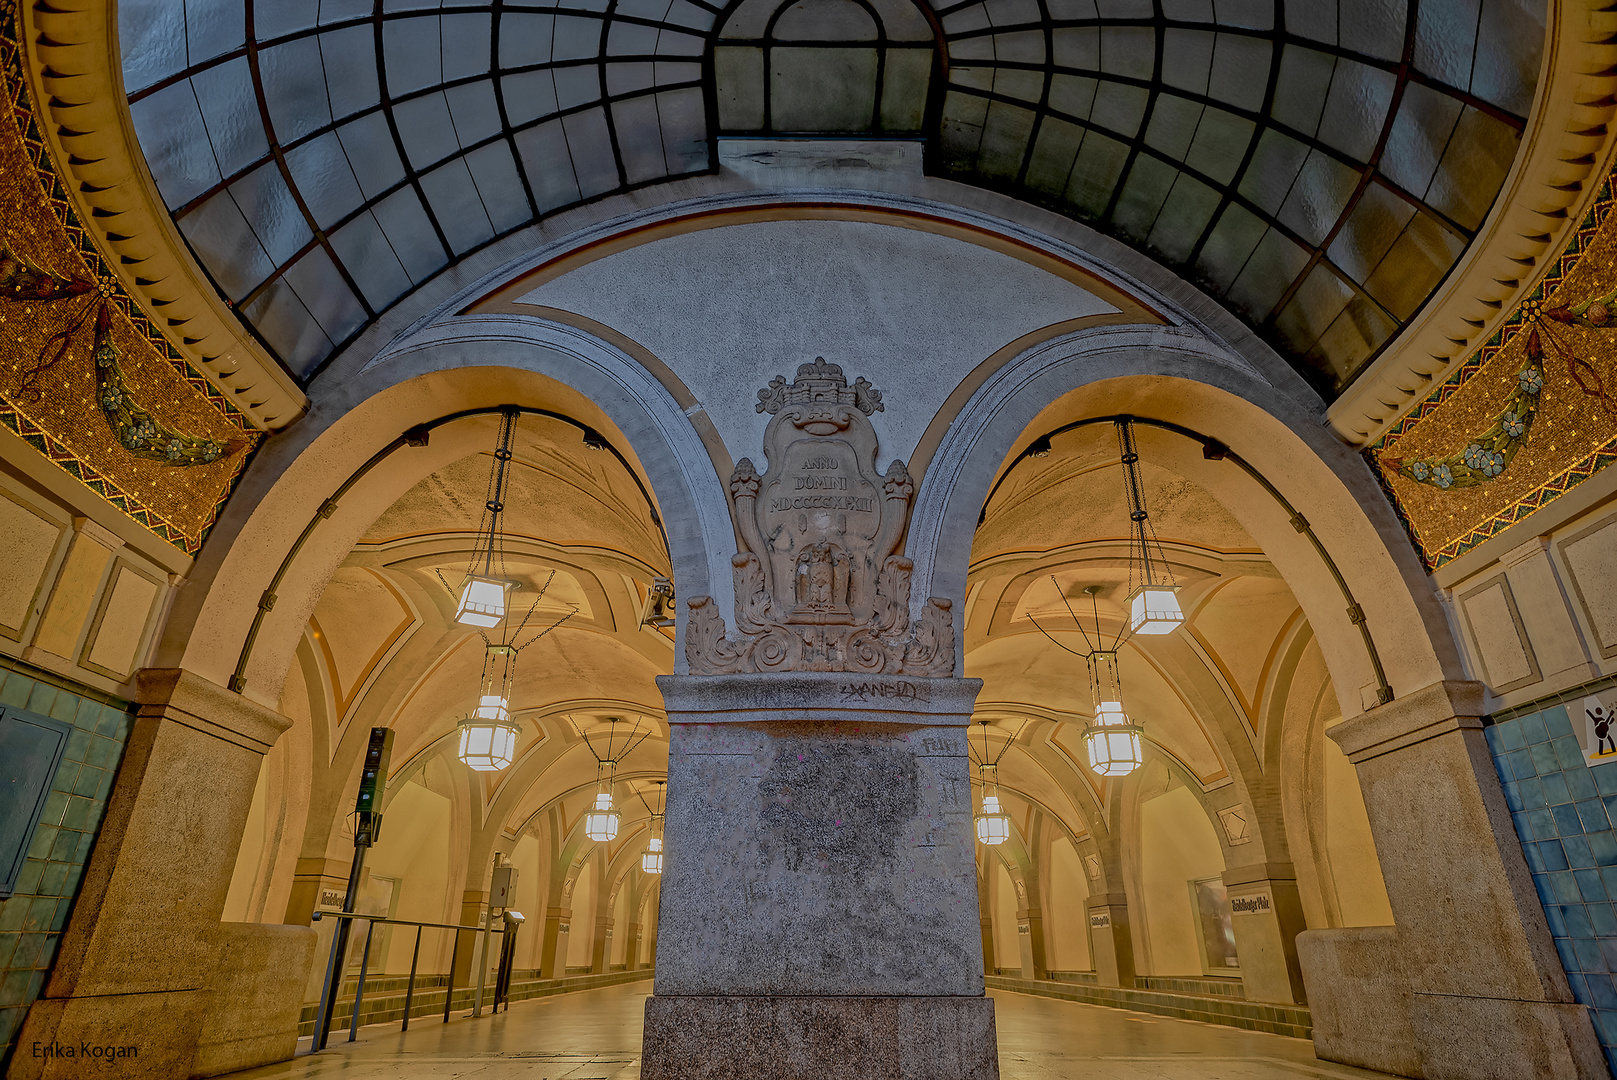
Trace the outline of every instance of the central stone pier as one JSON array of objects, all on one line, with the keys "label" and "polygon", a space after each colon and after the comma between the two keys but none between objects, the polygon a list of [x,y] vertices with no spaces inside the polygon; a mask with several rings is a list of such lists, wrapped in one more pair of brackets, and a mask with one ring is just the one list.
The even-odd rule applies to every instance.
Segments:
[{"label": "central stone pier", "polygon": [[672,730],[654,997],[647,1000],[642,1075],[647,1080],[732,1077],[753,1080],[846,1077],[961,1080],[998,1077],[993,1001],[985,997],[973,849],[972,810],[965,732],[981,680],[839,673],[749,673],[659,677]]}]

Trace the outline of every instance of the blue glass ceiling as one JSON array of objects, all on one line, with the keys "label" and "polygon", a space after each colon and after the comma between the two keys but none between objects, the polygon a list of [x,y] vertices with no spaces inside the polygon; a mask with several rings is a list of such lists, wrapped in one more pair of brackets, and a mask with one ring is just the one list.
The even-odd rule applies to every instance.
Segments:
[{"label": "blue glass ceiling", "polygon": [[[1329,398],[1428,298],[1486,216],[1514,157],[1536,82],[1544,33],[1543,0],[975,0],[921,11],[944,43],[930,79],[911,63],[902,76],[924,101],[929,170],[1048,205],[1128,240],[1210,291],[1274,342]],[[385,308],[464,255],[553,211],[597,197],[711,168],[719,119],[775,115],[747,93],[791,94],[791,70],[743,85],[715,85],[713,52],[728,23],[728,48],[759,35],[749,26],[790,27],[798,68],[813,47],[841,65],[861,64],[851,46],[881,35],[882,66],[916,39],[918,22],[896,10],[907,0],[748,0],[726,6],[694,0],[586,0],[554,4],[408,0],[121,0],[119,18],[125,85],[138,135],[158,188],[202,266],[264,344],[304,381]],[[889,88],[871,123],[914,129]]]}]

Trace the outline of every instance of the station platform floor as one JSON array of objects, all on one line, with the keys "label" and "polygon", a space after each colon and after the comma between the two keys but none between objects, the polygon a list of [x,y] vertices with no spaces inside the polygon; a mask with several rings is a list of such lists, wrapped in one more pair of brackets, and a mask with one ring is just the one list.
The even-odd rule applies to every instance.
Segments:
[{"label": "station platform floor", "polygon": [[[309,1055],[305,1038],[294,1060],[230,1075],[235,1080],[639,1080],[643,1007],[651,984],[642,982],[514,1003],[508,1011],[475,1019],[458,1017],[447,1024],[429,1018],[413,1020],[410,1032],[400,1034],[397,1022],[360,1029],[358,1041],[348,1044],[346,1031],[334,1032],[327,1051]],[[1002,1080],[1366,1080],[1388,1075],[1317,1060],[1309,1041],[994,990]]]}]

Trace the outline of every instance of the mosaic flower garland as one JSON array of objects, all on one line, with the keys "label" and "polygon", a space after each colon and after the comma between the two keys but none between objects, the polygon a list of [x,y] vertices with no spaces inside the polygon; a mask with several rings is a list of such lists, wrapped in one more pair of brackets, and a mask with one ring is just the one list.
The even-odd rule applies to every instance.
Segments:
[{"label": "mosaic flower garland", "polygon": [[1445,456],[1411,459],[1384,456],[1380,459],[1385,470],[1422,484],[1443,490],[1463,489],[1488,482],[1503,474],[1526,441],[1537,413],[1545,383],[1544,346],[1546,339],[1568,368],[1568,374],[1585,394],[1599,398],[1610,409],[1612,404],[1595,369],[1557,338],[1551,328],[1554,324],[1599,330],[1614,329],[1612,305],[1617,299],[1617,290],[1574,306],[1545,310],[1533,301],[1524,305],[1524,322],[1531,324],[1526,343],[1526,360],[1516,375],[1516,386],[1487,429],[1475,437],[1461,450]]},{"label": "mosaic flower garland", "polygon": [[119,364],[120,352],[110,339],[110,316],[107,305],[103,302],[96,318],[93,358],[96,367],[98,384],[97,399],[120,445],[136,456],[182,467],[214,462],[233,446],[212,440],[184,434],[159,422],[153,415],[130,396]]},{"label": "mosaic flower garland", "polygon": [[[119,363],[121,351],[112,343],[109,288],[101,287],[99,302],[92,294],[78,316],[47,340],[32,363],[21,368],[17,396],[40,400],[39,381],[66,356],[73,341],[93,313],[94,320],[92,356],[97,374],[97,400],[119,445],[135,456],[179,467],[211,463],[239,445],[188,435],[165,425],[131,396]],[[13,252],[8,244],[0,244],[0,301],[58,302],[97,292],[97,285],[83,278],[61,276]]]}]

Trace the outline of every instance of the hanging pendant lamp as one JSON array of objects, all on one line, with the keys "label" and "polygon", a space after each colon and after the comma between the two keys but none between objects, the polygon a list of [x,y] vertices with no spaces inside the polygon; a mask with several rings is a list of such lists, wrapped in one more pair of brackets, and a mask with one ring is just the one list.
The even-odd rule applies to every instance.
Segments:
[{"label": "hanging pendant lamp", "polygon": [[1001,806],[997,791],[997,765],[983,764],[979,768],[983,791],[981,809],[975,820],[977,839],[985,845],[995,846],[1006,842],[1010,836],[1010,819]]},{"label": "hanging pendant lamp", "polygon": [[659,810],[651,812],[650,835],[647,849],[641,856],[641,867],[643,872],[652,875],[660,875],[663,871],[663,826],[664,816],[662,809],[666,803],[665,793],[666,782],[658,782],[659,791],[662,796],[659,800]]},{"label": "hanging pendant lamp", "polygon": [[507,645],[488,643],[485,649],[484,670],[478,704],[471,713],[459,723],[459,759],[475,771],[499,771],[509,766],[514,758],[520,726],[511,719],[510,699],[517,650]]},{"label": "hanging pendant lamp", "polygon": [[619,830],[620,816],[614,808],[612,791],[614,786],[616,765],[650,736],[649,730],[637,739],[639,720],[623,746],[614,753],[613,746],[616,726],[622,721],[620,717],[609,717],[606,755],[596,752],[587,732],[584,736],[586,744],[597,761],[597,792],[592,809],[585,816],[584,829],[586,837],[597,842],[606,842],[616,838]]},{"label": "hanging pendant lamp", "polygon": [[494,627],[504,620],[511,583],[504,578],[503,536],[500,531],[500,518],[505,509],[505,491],[513,455],[511,448],[518,413],[514,408],[501,413],[501,424],[476,548],[458,599],[455,620],[459,624],[484,628]]},{"label": "hanging pendant lamp", "polygon": [[978,721],[983,739],[982,759],[977,762],[982,790],[981,811],[975,816],[975,828],[978,841],[990,847],[1005,843],[1010,837],[1010,819],[1001,806],[998,791],[998,763],[1017,736],[1012,736],[998,756],[989,759],[988,721]]},{"label": "hanging pendant lamp", "polygon": [[1087,658],[1095,715],[1094,720],[1085,730],[1083,738],[1091,768],[1101,776],[1120,777],[1130,774],[1143,763],[1142,728],[1130,721],[1123,707],[1117,651],[1113,650],[1093,650]]},{"label": "hanging pendant lamp", "polygon": [[1157,635],[1170,633],[1184,622],[1184,615],[1176,596],[1178,588],[1149,518],[1138,466],[1139,459],[1131,420],[1121,419],[1116,422],[1130,515],[1130,576],[1132,589],[1127,599],[1128,628],[1131,633]]}]

